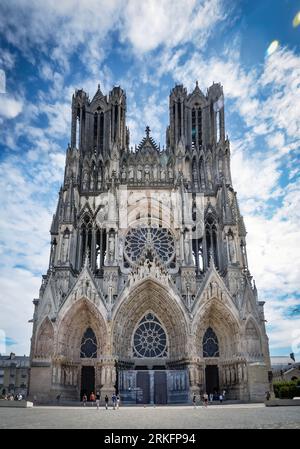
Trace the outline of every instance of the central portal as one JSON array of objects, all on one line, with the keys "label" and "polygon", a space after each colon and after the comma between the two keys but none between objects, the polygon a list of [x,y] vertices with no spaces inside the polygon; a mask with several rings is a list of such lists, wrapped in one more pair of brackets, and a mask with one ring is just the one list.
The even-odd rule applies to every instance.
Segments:
[{"label": "central portal", "polygon": [[83,366],[81,370],[81,397],[80,395],[81,401],[84,394],[86,394],[89,401],[90,394],[93,392],[95,393],[95,368],[91,366]]},{"label": "central portal", "polygon": [[136,381],[137,389],[136,403],[149,404],[150,402],[150,381],[149,372],[147,371],[138,371]]},{"label": "central portal", "polygon": [[167,402],[167,389],[166,372],[164,371],[156,371],[154,374],[154,403],[157,404],[166,404]]},{"label": "central portal", "polygon": [[205,367],[206,386],[206,390],[207,394],[218,394],[219,390],[219,377],[218,366],[216,365],[209,365]]},{"label": "central portal", "polygon": [[188,370],[145,370],[120,370],[118,374],[118,387],[121,397],[122,402],[128,404],[132,404],[136,403],[141,404],[166,404],[187,403],[189,399],[189,395]]}]

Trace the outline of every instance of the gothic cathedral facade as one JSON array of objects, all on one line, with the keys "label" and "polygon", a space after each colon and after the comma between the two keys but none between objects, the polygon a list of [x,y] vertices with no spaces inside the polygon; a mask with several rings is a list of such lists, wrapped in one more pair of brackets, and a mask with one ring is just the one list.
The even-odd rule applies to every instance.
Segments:
[{"label": "gothic cathedral facade", "polygon": [[270,361],[264,314],[264,302],[260,301],[247,262],[245,227],[231,179],[229,139],[225,136],[223,88],[220,84],[213,84],[204,95],[197,84],[190,94],[181,84],[174,87],[169,96],[169,125],[166,132],[166,148],[160,148],[152,137],[148,126],[139,145],[133,149],[129,144],[129,131],[126,125],[126,93],[119,87],[115,87],[105,96],[99,87],[92,101],[83,90],[77,90],[72,99],[71,143],[67,148],[64,178],[51,228],[51,246],[49,268],[43,278],[38,299],[34,300],[33,332],[31,342],[30,395],[40,401],[51,401],[60,393],[62,399],[78,401],[85,394],[100,391],[102,399],[115,391],[120,394],[122,403],[187,403],[193,393],[216,394],[224,389],[229,399],[260,401],[270,387]]}]

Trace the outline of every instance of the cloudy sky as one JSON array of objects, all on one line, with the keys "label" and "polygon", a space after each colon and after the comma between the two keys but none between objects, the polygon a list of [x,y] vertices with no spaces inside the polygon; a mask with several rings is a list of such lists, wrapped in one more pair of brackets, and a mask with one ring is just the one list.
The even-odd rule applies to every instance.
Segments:
[{"label": "cloudy sky", "polygon": [[141,140],[146,125],[150,126],[154,138],[163,145],[168,116],[168,94],[175,83],[182,83],[192,90],[197,79],[203,91],[215,81],[224,85],[227,132],[231,141],[233,180],[247,228],[249,265],[259,291],[259,299],[266,301],[265,307],[271,354],[284,355],[294,351],[300,359],[300,193],[299,171],[300,117],[300,27],[296,15],[300,9],[300,1],[291,0],[121,0],[0,0],[0,197],[0,352],[28,354],[33,310],[32,299],[38,297],[42,274],[46,273],[49,254],[49,228],[56,203],[58,190],[63,178],[65,151],[70,138],[70,103],[74,88],[82,88],[93,96],[100,82],[102,91],[107,92],[115,85],[121,85],[127,92],[127,124],[130,128],[132,146]]}]

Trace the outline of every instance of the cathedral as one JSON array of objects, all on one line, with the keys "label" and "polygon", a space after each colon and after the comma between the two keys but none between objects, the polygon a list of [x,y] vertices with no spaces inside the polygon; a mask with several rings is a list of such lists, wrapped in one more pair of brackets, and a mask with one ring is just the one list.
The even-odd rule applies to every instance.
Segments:
[{"label": "cathedral", "polygon": [[65,401],[80,401],[83,395],[99,391],[102,399],[117,392],[124,404],[170,404],[190,402],[193,394],[217,394],[225,390],[227,399],[247,401],[262,401],[271,383],[268,341],[265,328],[264,302],[259,300],[255,284],[248,267],[246,245],[246,230],[232,183],[230,164],[230,143],[225,133],[223,87],[215,82],[204,94],[197,84],[190,94],[184,86],[178,84],[171,90],[169,98],[169,124],[166,130],[166,145],[161,148],[151,135],[150,126],[145,126],[145,135],[135,148],[130,146],[130,134],[126,124],[126,93],[118,85],[105,95],[99,87],[91,100],[84,90],[76,90],[72,98],[71,140],[67,148],[64,177],[51,227],[51,245],[48,271],[43,277],[38,299],[34,299],[33,332],[31,342],[30,396],[41,402],[53,401],[58,395]]}]

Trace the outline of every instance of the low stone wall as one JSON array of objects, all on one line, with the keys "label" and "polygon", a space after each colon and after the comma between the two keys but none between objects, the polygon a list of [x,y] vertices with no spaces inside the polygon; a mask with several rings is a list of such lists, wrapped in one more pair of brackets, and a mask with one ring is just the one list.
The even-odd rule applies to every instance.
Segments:
[{"label": "low stone wall", "polygon": [[28,401],[18,401],[12,400],[14,401],[8,400],[0,400],[0,407],[7,407],[24,408],[33,407],[33,403]]},{"label": "low stone wall", "polygon": [[268,407],[281,406],[300,406],[300,398],[296,398],[298,399],[272,399],[268,401],[265,401],[265,405]]}]

